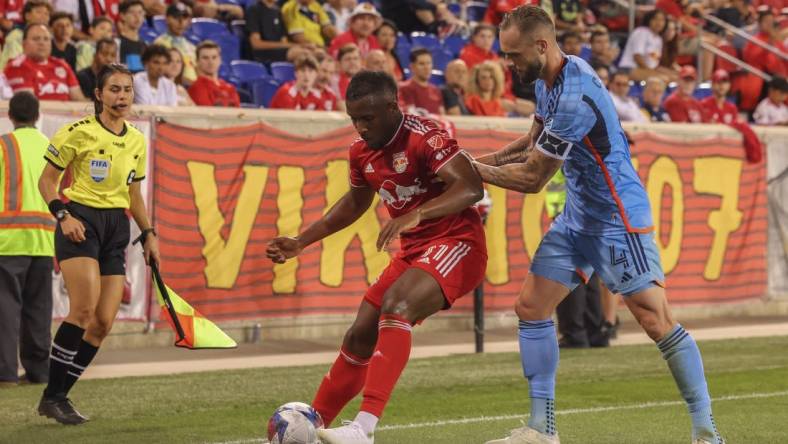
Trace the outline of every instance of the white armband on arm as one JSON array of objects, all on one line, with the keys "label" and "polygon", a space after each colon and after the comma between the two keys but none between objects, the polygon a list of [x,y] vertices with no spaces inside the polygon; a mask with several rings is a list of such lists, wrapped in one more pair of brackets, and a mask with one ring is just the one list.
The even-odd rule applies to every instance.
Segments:
[{"label": "white armband on arm", "polygon": [[545,129],[536,140],[535,147],[546,156],[560,160],[565,161],[574,143],[566,141]]}]

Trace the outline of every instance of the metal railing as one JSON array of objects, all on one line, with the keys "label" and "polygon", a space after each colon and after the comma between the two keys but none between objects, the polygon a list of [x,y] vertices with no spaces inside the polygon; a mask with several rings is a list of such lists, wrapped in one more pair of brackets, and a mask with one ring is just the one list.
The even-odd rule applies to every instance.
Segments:
[{"label": "metal railing", "polygon": [[719,57],[728,61],[747,71],[756,75],[768,82],[772,80],[772,76],[749,64],[723,51],[711,44],[701,41],[700,44],[703,49],[712,53]]},{"label": "metal railing", "polygon": [[731,33],[743,38],[749,42],[759,46],[771,52],[784,60],[788,60],[788,55],[781,51],[780,49],[758,39],[749,34],[710,14],[702,14],[703,19],[716,25]]}]

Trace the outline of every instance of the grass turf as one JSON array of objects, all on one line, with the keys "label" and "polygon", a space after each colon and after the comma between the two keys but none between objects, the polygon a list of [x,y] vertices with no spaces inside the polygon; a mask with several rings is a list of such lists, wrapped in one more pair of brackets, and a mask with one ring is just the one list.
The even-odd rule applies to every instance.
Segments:
[{"label": "grass turf", "polygon": [[[309,401],[328,366],[223,371],[149,377],[79,381],[71,397],[80,410],[92,418],[88,424],[77,427],[63,427],[34,413],[42,386],[22,386],[0,391],[0,443],[203,443],[254,439],[264,436],[268,415],[280,404],[296,400]],[[558,428],[563,443],[607,443],[650,444],[689,443],[690,421],[666,366],[655,346],[631,346],[594,350],[570,350],[562,352],[557,385]],[[510,417],[528,412],[527,385],[522,377],[518,355],[503,353],[412,360],[399,382],[376,437],[376,443],[479,443],[500,436],[520,424],[520,418]],[[713,404],[716,422],[730,443],[788,443],[788,432],[783,428],[788,421],[788,337],[701,342],[700,346],[713,398],[737,397],[741,399],[721,399]],[[358,405],[358,398],[339,417],[352,418]],[[439,421],[451,423],[406,427],[402,426]],[[509,418],[473,420],[481,416]],[[465,423],[455,423],[462,418],[470,419]]]}]

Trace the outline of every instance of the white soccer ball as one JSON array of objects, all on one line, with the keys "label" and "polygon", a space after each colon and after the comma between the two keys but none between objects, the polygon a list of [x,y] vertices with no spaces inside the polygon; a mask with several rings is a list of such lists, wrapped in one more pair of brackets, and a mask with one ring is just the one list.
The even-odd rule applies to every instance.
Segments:
[{"label": "white soccer ball", "polygon": [[271,444],[319,444],[316,429],[323,427],[323,422],[318,412],[309,405],[301,402],[290,402],[279,407],[270,418],[268,424],[268,438]]}]

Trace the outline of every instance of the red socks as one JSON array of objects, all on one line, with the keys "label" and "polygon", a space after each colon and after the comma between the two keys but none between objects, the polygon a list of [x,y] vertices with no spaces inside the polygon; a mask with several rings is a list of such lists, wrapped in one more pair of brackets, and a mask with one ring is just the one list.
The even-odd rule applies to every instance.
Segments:
[{"label": "red socks", "polygon": [[362,389],[365,383],[369,359],[363,359],[355,356],[342,348],[339,355],[323,380],[312,403],[313,408],[319,412],[327,428],[330,425],[345,405],[355,397]]},{"label": "red socks", "polygon": [[376,348],[369,362],[369,373],[364,387],[363,400],[360,410],[376,416],[380,418],[398,379],[407,364],[411,349],[411,335],[412,325],[407,319],[393,314],[385,314],[380,317],[379,328],[379,334]]}]

